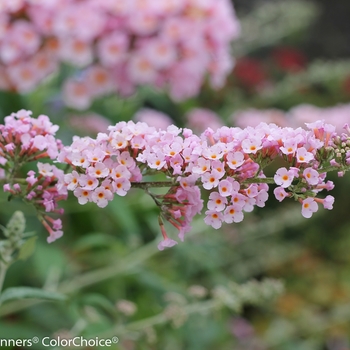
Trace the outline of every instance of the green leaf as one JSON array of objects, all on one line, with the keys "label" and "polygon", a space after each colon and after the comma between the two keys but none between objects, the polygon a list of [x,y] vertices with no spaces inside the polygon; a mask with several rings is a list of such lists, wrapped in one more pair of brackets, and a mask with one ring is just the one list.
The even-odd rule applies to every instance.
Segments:
[{"label": "green leaf", "polygon": [[21,247],[19,252],[18,259],[23,260],[25,260],[29,258],[33,253],[35,249],[36,244],[37,236],[35,236],[25,241],[25,242]]},{"label": "green leaf", "polygon": [[98,232],[90,233],[83,236],[83,237],[79,238],[74,247],[76,251],[82,251],[91,249],[102,248],[109,248],[114,242],[115,244],[115,238],[110,235],[103,233]]},{"label": "green leaf", "polygon": [[41,299],[57,301],[62,301],[66,299],[66,296],[60,293],[54,292],[49,291],[37,288],[25,287],[16,287],[12,288],[7,288],[0,296],[0,304],[10,300],[25,299],[31,298],[34,299]]}]

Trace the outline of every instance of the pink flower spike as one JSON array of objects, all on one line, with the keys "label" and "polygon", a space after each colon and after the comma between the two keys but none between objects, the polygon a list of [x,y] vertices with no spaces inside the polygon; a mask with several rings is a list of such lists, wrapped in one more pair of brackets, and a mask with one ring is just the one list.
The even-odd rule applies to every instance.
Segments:
[{"label": "pink flower spike", "polygon": [[308,184],[313,185],[317,185],[319,182],[319,174],[315,169],[311,168],[307,168],[303,171],[303,175]]},{"label": "pink flower spike", "polygon": [[313,214],[315,212],[318,210],[318,206],[314,198],[309,197],[302,201],[302,212],[301,210],[302,215],[306,218],[310,218]]}]

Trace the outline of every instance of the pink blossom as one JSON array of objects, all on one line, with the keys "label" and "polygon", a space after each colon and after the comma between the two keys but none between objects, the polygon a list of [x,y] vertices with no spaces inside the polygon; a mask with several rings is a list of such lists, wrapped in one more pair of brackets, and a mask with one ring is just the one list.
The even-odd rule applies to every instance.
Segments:
[{"label": "pink blossom", "polygon": [[113,195],[111,191],[106,189],[105,187],[98,187],[92,192],[91,196],[91,200],[96,203],[99,207],[103,208],[107,206],[108,202],[108,201],[113,199]]},{"label": "pink blossom", "polygon": [[256,154],[256,152],[262,148],[262,144],[260,139],[256,138],[254,139],[244,139],[242,142],[242,148],[244,152],[248,154],[253,153],[251,154]]},{"label": "pink blossom", "polygon": [[88,175],[92,176],[90,177],[100,178],[104,178],[109,175],[110,171],[109,170],[104,164],[100,162],[96,162],[95,164],[87,169]]},{"label": "pink blossom", "polygon": [[79,174],[75,171],[73,171],[73,172],[64,176],[64,180],[67,185],[67,189],[72,191],[77,187],[79,179]]},{"label": "pink blossom", "polygon": [[99,183],[97,178],[88,175],[82,174],[79,177],[78,182],[82,189],[90,191],[94,190],[98,185],[98,183]]},{"label": "pink blossom", "polygon": [[276,187],[274,190],[274,194],[276,199],[280,202],[284,200],[285,198],[289,196],[289,195],[285,190],[283,187]]},{"label": "pink blossom", "polygon": [[302,212],[301,210],[302,215],[306,218],[310,218],[313,214],[315,212],[318,210],[318,206],[314,198],[309,197],[302,201]]},{"label": "pink blossom", "polygon": [[131,187],[131,183],[125,178],[120,178],[114,182],[115,192],[117,194],[120,196],[125,196],[128,191],[129,191]]},{"label": "pink blossom", "polygon": [[224,179],[226,180],[222,180],[219,182],[218,189],[221,196],[226,197],[232,194],[233,189],[233,185],[231,181]]},{"label": "pink blossom", "polygon": [[208,206],[207,204],[208,209],[214,211],[212,210],[219,212],[219,211],[223,211],[225,208],[227,203],[227,199],[226,198],[221,196],[220,194],[216,192],[212,192],[209,197]]},{"label": "pink blossom", "polygon": [[215,170],[211,171],[213,172],[208,172],[204,173],[201,177],[201,180],[203,184],[203,187],[207,190],[209,190],[218,186],[220,178],[221,178],[221,173],[220,173]]},{"label": "pink blossom", "polygon": [[287,188],[288,187],[292,184],[294,177],[294,175],[292,171],[287,169],[283,167],[283,168],[278,169],[274,177],[274,180],[276,184],[282,186],[283,188]]},{"label": "pink blossom", "polygon": [[158,249],[161,251],[165,249],[163,248],[168,248],[172,247],[177,244],[179,244],[176,241],[169,238],[167,238],[163,239],[158,245]]},{"label": "pink blossom", "polygon": [[306,163],[310,162],[314,158],[313,154],[307,151],[305,147],[301,147],[297,149],[297,161],[300,163]]},{"label": "pink blossom", "polygon": [[208,210],[205,212],[206,216],[204,220],[206,224],[211,226],[216,229],[219,229],[222,225],[223,218],[223,214],[219,212],[212,210]]},{"label": "pink blossom", "polygon": [[54,242],[55,241],[63,236],[63,231],[59,230],[55,230],[57,231],[52,231],[48,237],[47,238],[47,242],[50,243]]},{"label": "pink blossom", "polygon": [[242,221],[244,217],[242,210],[242,208],[238,205],[230,205],[225,209],[224,216],[223,218],[226,223],[230,223],[234,222],[237,223]]},{"label": "pink blossom", "polygon": [[41,175],[49,177],[53,176],[53,174],[52,169],[53,169],[51,164],[46,163],[42,163],[38,162],[37,165],[39,172]]},{"label": "pink blossom", "polygon": [[78,198],[78,203],[82,205],[87,203],[87,202],[91,201],[91,197],[92,191],[78,187],[74,190],[74,196]]},{"label": "pink blossom", "polygon": [[311,168],[307,168],[303,171],[303,175],[307,182],[311,185],[317,185],[319,182],[319,174],[315,169]]},{"label": "pink blossom", "polygon": [[244,156],[242,152],[237,151],[237,152],[232,153],[228,153],[226,158],[227,162],[227,164],[230,168],[234,170],[236,169],[244,163]]}]

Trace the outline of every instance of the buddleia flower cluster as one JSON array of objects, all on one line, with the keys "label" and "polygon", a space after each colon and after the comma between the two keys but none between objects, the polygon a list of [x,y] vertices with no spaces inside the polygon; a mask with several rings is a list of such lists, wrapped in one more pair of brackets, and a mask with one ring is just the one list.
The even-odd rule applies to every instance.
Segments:
[{"label": "buddleia flower cluster", "polygon": [[[306,129],[283,128],[273,124],[262,123],[255,127],[239,128],[222,127],[215,131],[209,128],[199,136],[193,134],[192,130],[186,128],[182,129],[172,125],[165,130],[150,127],[145,122],[119,122],[110,128],[107,133],[100,133],[96,139],[75,137],[73,144],[62,149],[58,159],[71,165],[74,170],[64,176],[65,186],[74,193],[80,203],[94,202],[104,208],[115,195],[125,196],[132,187],[142,188],[154,199],[160,210],[159,222],[164,239],[159,245],[159,249],[176,245],[176,241],[168,237],[165,231],[163,218],[178,229],[180,241],[190,229],[190,224],[194,216],[202,211],[203,204],[202,193],[208,192],[204,222],[217,230],[224,223],[237,223],[242,221],[246,212],[251,212],[255,206],[264,207],[268,197],[269,184],[274,184],[274,194],[277,200],[281,202],[288,197],[300,202],[302,215],[309,219],[321,204],[325,209],[332,209],[334,200],[331,195],[321,196],[321,191],[334,189],[334,182],[326,180],[327,171],[335,170],[344,173],[347,169],[350,161],[349,140],[349,127],[340,137],[336,134],[335,127],[322,121],[306,124]],[[279,168],[272,177],[266,177],[266,168],[277,159],[283,160],[284,166]],[[144,175],[164,173],[164,181],[152,182],[144,181]],[[168,187],[169,191],[163,195],[155,195],[149,190],[153,187]]]},{"label": "buddleia flower cluster", "polygon": [[230,52],[230,42],[239,35],[240,27],[230,0],[103,0],[13,0],[0,2],[0,89],[24,92],[32,90],[47,76],[58,71],[60,63],[66,63],[76,68],[76,74],[65,81],[63,87],[63,97],[66,104],[71,107],[82,110],[88,108],[94,98],[116,92],[125,96],[132,94],[137,86],[150,85],[156,88],[167,89],[174,100],[181,100],[197,95],[207,75],[213,88],[220,88],[234,65]]},{"label": "buddleia flower cluster", "polygon": [[[63,235],[61,219],[52,217],[50,214],[56,214],[61,215],[64,211],[58,207],[58,201],[67,199],[67,187],[60,185],[63,180],[64,172],[51,163],[55,160],[61,147],[61,141],[55,138],[55,134],[58,129],[58,125],[53,125],[47,116],[41,115],[37,118],[31,118],[31,111],[21,110],[4,118],[4,124],[0,124],[0,179],[3,184],[3,191],[9,194],[9,200],[14,197],[18,197],[28,203],[32,204],[36,209],[40,220],[49,233],[48,242],[52,242]],[[35,168],[24,173],[24,168],[29,163],[35,164]]]}]

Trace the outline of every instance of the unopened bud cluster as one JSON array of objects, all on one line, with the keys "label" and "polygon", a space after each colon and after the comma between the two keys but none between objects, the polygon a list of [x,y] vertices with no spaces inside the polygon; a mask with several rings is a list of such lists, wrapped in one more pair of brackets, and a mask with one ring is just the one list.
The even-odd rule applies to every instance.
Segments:
[{"label": "unopened bud cluster", "polygon": [[[49,232],[48,242],[51,242],[63,235],[61,219],[54,219],[47,213],[53,213],[62,214],[63,211],[57,207],[57,203],[67,198],[67,190],[65,186],[59,185],[59,179],[61,184],[63,180],[64,172],[51,163],[50,160],[55,160],[61,147],[61,142],[55,138],[55,134],[58,129],[58,125],[53,125],[47,116],[41,115],[37,118],[31,118],[31,111],[21,110],[16,113],[12,113],[10,116],[5,117],[4,124],[0,124],[0,178],[4,184],[2,189],[9,194],[9,198],[18,197],[28,203],[31,203],[36,209],[40,220]],[[24,165],[35,161],[37,169],[28,171],[25,175],[23,168]]]}]

